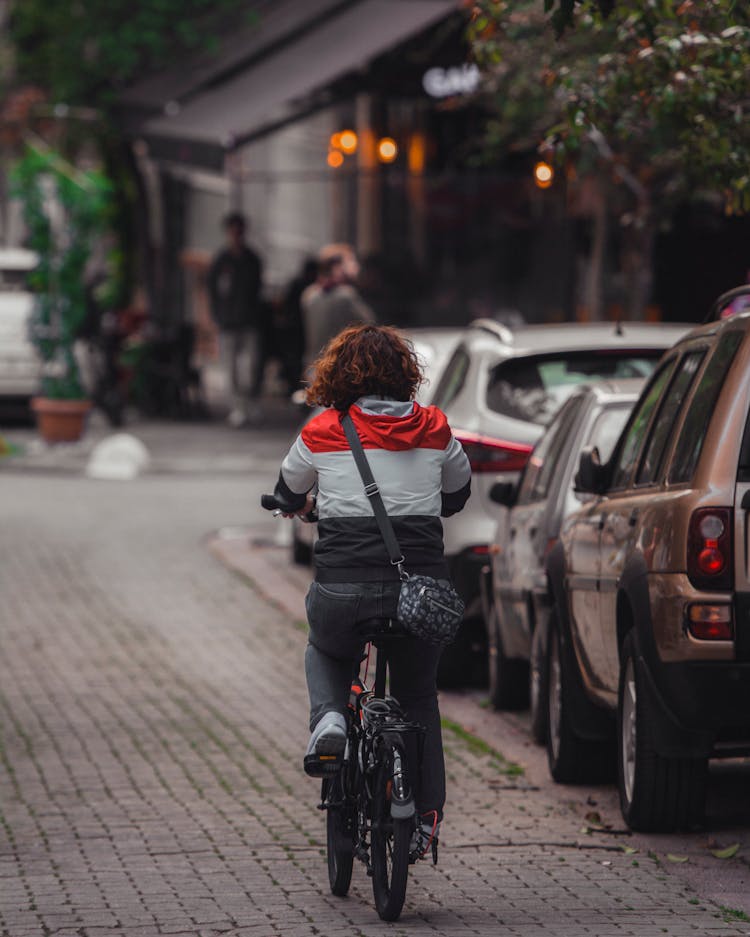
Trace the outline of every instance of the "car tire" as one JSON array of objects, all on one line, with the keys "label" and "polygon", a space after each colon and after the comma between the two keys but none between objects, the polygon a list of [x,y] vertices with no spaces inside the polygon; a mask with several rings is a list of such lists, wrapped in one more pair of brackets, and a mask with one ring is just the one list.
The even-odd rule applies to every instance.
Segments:
[{"label": "car tire", "polygon": [[549,622],[547,672],[549,676],[548,683],[548,711],[546,741],[549,772],[555,781],[561,783],[595,783],[607,780],[612,773],[613,754],[611,744],[606,741],[595,741],[583,738],[573,728],[571,713],[571,683],[576,677],[573,669],[576,665],[571,653],[563,642],[561,630],[556,616],[553,612]]},{"label": "car tire", "polygon": [[[547,736],[549,705],[548,693],[549,685],[548,658],[539,641],[539,635],[536,633],[532,641],[531,658],[529,665],[529,704],[531,720],[531,734],[535,741],[540,745],[545,743]],[[540,624],[538,628],[544,627]]]},{"label": "car tire", "polygon": [[496,603],[493,602],[489,612],[489,617],[486,625],[487,629],[488,694],[491,705],[498,710],[519,710],[527,708],[529,701],[528,693],[529,687],[529,673],[527,661],[509,658],[504,654],[499,614]]},{"label": "car tire", "polygon": [[618,787],[623,818],[631,829],[646,832],[665,832],[690,829],[700,824],[704,813],[707,770],[707,758],[665,757],[656,752],[653,736],[653,708],[645,686],[645,664],[639,652],[636,632],[631,630],[626,637],[622,649],[618,698],[617,739],[618,761]]}]

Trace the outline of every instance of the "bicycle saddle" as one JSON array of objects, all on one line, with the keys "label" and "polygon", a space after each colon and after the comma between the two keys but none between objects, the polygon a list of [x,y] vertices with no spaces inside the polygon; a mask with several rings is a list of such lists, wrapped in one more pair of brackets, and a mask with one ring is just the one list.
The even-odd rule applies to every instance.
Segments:
[{"label": "bicycle saddle", "polygon": [[390,637],[405,636],[406,634],[400,622],[395,618],[371,618],[359,622],[356,629],[365,640],[373,640],[384,637]]}]

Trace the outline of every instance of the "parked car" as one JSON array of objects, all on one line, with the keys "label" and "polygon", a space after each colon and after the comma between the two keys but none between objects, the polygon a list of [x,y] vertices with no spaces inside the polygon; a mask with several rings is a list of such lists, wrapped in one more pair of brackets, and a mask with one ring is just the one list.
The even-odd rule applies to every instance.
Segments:
[{"label": "parked car", "polygon": [[[435,390],[436,383],[461,334],[461,329],[452,327],[436,327],[434,328],[416,328],[404,330],[404,334],[411,342],[424,370],[425,381],[419,390],[417,398],[421,404],[426,405],[430,403]],[[293,563],[301,565],[310,565],[313,558],[314,543],[317,535],[317,525],[304,522],[295,517],[292,522],[292,544],[291,555]],[[305,423],[319,412],[319,408],[315,408],[306,415]]]},{"label": "parked car", "polygon": [[37,264],[37,255],[31,251],[19,248],[0,248],[0,401],[4,408],[17,406],[27,413],[31,396],[38,391],[40,363],[29,335],[29,325],[33,304],[33,296],[26,288],[26,276]]},{"label": "parked car", "polygon": [[497,480],[515,481],[554,412],[580,384],[599,380],[647,377],[663,353],[690,327],[683,325],[602,323],[523,326],[512,330],[494,321],[481,318],[467,327],[441,378],[431,401],[446,413],[456,436],[463,442],[473,468],[472,495],[464,511],[444,521],[444,541],[453,579],[467,606],[464,623],[450,654],[444,655],[439,677],[443,685],[474,682],[478,674],[486,675],[487,636],[481,606],[480,579],[498,518],[498,507],[488,494]]},{"label": "parked car", "polygon": [[665,357],[646,386],[610,458],[603,463],[596,449],[581,454],[577,487],[592,499],[567,519],[546,564],[554,601],[549,632],[549,711],[548,756],[552,777],[563,782],[586,779],[606,745],[616,738],[619,795],[623,817],[634,830],[668,830],[691,827],[702,819],[709,757],[750,753],[750,418],[750,314],[741,314],[692,330]]},{"label": "parked car", "polygon": [[546,557],[558,538],[563,519],[590,497],[574,490],[573,480],[582,448],[596,446],[604,459],[608,458],[642,387],[642,379],[582,386],[564,403],[536,445],[517,483],[498,483],[490,489],[490,499],[503,506],[489,551],[490,563],[482,580],[483,607],[488,637],[489,700],[496,709],[523,709],[530,704],[532,732],[538,742],[545,741],[547,716],[546,659],[550,597],[545,566]]}]

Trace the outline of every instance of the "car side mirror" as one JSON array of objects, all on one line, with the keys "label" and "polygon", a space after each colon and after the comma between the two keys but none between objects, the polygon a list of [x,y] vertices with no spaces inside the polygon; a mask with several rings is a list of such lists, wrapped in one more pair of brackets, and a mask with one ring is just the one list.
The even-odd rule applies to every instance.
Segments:
[{"label": "car side mirror", "polygon": [[489,497],[495,503],[510,508],[515,504],[517,491],[516,485],[512,482],[496,482],[491,488],[489,492]]},{"label": "car side mirror", "polygon": [[579,492],[599,494],[604,488],[606,481],[606,468],[602,465],[598,448],[594,447],[593,449],[585,449],[581,452],[578,472],[575,479],[575,490]]}]

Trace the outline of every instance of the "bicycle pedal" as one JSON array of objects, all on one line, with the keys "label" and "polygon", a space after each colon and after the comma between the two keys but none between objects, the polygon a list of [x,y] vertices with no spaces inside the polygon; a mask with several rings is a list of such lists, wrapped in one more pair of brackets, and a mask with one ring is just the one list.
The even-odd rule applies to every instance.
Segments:
[{"label": "bicycle pedal", "polygon": [[437,865],[438,861],[438,842],[437,838],[433,838],[430,844],[423,848],[412,848],[409,855],[409,864],[415,864],[422,860],[426,860],[430,857],[433,865]]},{"label": "bicycle pedal", "polygon": [[326,755],[314,754],[305,755],[303,764],[305,773],[309,776],[317,778],[329,777],[338,773],[343,763],[343,753],[338,755],[334,754]]}]

